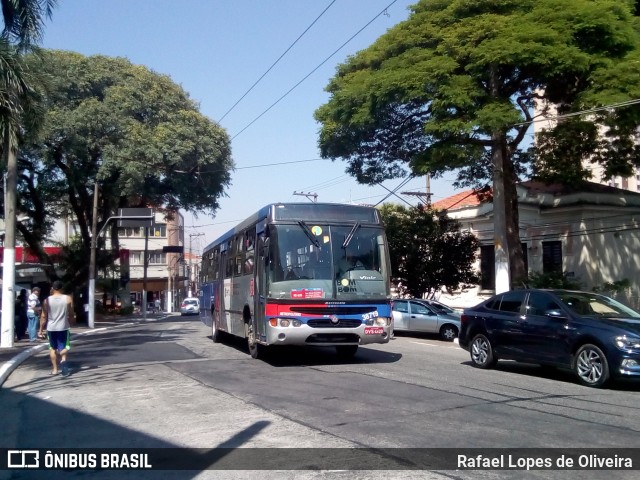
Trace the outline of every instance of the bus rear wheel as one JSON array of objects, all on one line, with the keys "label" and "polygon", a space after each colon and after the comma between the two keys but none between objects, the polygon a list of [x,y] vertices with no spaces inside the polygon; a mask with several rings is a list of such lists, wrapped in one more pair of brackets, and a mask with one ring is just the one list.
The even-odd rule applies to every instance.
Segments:
[{"label": "bus rear wheel", "polygon": [[340,346],[336,346],[336,350],[337,354],[340,358],[352,358],[356,353],[358,349],[358,345],[342,345]]},{"label": "bus rear wheel", "polygon": [[214,343],[216,343],[220,341],[221,333],[216,324],[216,320],[212,317],[212,332],[211,337]]}]

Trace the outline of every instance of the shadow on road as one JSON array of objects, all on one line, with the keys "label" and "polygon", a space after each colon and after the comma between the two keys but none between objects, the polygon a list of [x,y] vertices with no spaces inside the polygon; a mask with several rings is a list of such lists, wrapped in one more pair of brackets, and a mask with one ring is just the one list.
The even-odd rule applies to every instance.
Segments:
[{"label": "shadow on road", "polygon": [[[260,359],[275,367],[290,367],[336,365],[396,363],[403,357],[400,353],[387,352],[360,346],[355,356],[348,358],[341,357],[337,355],[335,347],[295,346],[273,346],[261,349]],[[223,334],[220,338],[220,343],[233,348],[249,356],[246,339],[227,334]]]},{"label": "shadow on road", "polygon": [[[543,366],[536,364],[530,364],[512,361],[499,361],[493,370],[553,380],[580,385],[574,373],[567,369],[557,368],[549,366]],[[616,378],[609,381],[604,388],[608,389],[624,391],[640,391],[640,380],[626,379],[620,379]],[[470,360],[462,363],[470,368],[475,368]]]}]

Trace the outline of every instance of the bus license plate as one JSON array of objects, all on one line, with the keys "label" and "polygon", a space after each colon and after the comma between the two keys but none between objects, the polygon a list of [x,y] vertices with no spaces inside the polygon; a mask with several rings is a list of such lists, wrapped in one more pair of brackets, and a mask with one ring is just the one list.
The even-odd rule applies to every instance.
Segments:
[{"label": "bus license plate", "polygon": [[380,335],[384,333],[384,328],[382,327],[365,327],[364,331],[365,335]]}]

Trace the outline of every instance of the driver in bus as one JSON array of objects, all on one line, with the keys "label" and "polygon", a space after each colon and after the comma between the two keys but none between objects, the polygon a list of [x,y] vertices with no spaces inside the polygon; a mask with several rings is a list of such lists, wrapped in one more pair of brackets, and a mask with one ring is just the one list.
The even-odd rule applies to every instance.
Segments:
[{"label": "driver in bus", "polygon": [[364,264],[353,255],[346,255],[341,258],[338,263],[336,272],[337,278],[343,277],[348,271],[355,270],[360,270],[365,269]]}]

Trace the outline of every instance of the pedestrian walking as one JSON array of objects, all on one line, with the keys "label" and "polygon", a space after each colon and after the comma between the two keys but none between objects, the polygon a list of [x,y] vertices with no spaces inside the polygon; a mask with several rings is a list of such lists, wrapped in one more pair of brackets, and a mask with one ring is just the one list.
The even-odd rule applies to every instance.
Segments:
[{"label": "pedestrian walking", "polygon": [[29,337],[29,341],[33,342],[37,341],[38,319],[41,314],[41,303],[39,299],[40,291],[40,287],[34,287],[31,292],[28,298],[27,309],[27,316],[28,322],[27,329]]},{"label": "pedestrian walking", "polygon": [[67,361],[67,356],[71,346],[70,319],[74,316],[73,303],[71,297],[62,293],[63,283],[57,279],[52,286],[53,293],[44,302],[41,318],[40,327],[40,332],[43,333],[46,328],[49,345],[49,350],[52,367],[50,375],[56,375],[61,371],[63,376],[68,376],[70,373]]},{"label": "pedestrian walking", "polygon": [[17,342],[25,338],[28,322],[27,310],[28,306],[27,289],[21,289],[15,303],[14,312],[14,331]]}]

